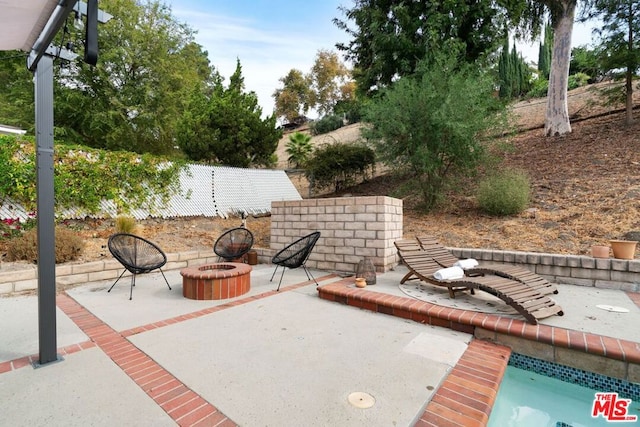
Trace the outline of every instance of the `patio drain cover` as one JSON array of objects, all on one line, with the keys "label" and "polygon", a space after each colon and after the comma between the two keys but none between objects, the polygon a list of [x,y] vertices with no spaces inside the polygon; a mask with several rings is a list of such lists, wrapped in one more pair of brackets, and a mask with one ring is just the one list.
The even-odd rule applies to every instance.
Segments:
[{"label": "patio drain cover", "polygon": [[348,396],[348,400],[351,405],[355,407],[360,409],[364,409],[371,408],[375,403],[375,398],[369,394],[364,392],[353,392]]},{"label": "patio drain cover", "polygon": [[603,305],[596,305],[596,307],[607,311],[621,313],[628,313],[629,311],[628,309],[621,307],[620,307],[609,305],[601,304]]}]

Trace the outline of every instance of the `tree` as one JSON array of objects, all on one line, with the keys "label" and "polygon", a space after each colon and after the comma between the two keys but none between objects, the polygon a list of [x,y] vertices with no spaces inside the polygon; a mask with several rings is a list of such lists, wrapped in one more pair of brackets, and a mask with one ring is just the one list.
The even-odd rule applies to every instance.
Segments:
[{"label": "tree", "polygon": [[[571,51],[571,40],[577,0],[523,0],[516,3],[522,6],[510,9],[515,12],[510,15],[510,20],[518,29],[518,35],[528,34],[532,38],[538,37],[542,23],[549,14],[553,32],[553,45],[548,88],[544,131],[546,136],[560,136],[571,132],[567,101],[568,80]],[[590,0],[584,0],[586,4]]]},{"label": "tree", "polygon": [[355,101],[355,86],[351,78],[351,73],[347,66],[343,63],[335,52],[324,50],[319,50],[309,73],[305,75],[300,71],[295,69],[290,70],[286,77],[282,77],[279,81],[283,83],[283,87],[276,90],[273,95],[276,105],[276,116],[285,118],[290,124],[296,118],[307,113],[309,109],[314,108],[322,115],[331,114],[338,103],[346,103]]},{"label": "tree", "polygon": [[602,18],[603,26],[598,32],[601,38],[604,52],[603,63],[607,69],[625,68],[625,95],[626,113],[625,124],[630,125],[633,121],[633,77],[640,67],[640,38],[636,35],[640,33],[640,0],[594,0],[594,14]]},{"label": "tree", "polygon": [[543,34],[544,34],[543,39],[540,43],[539,47],[538,64],[538,70],[540,73],[540,77],[548,80],[549,78],[552,54],[553,37],[553,33],[551,27],[545,23]]},{"label": "tree", "polygon": [[571,40],[576,7],[576,0],[548,0],[550,4],[551,15],[554,35],[551,62],[545,119],[545,135],[550,136],[561,136],[571,132],[571,128],[568,110],[567,97],[569,71],[571,51]]},{"label": "tree", "polygon": [[507,38],[501,52],[498,63],[499,95],[502,99],[510,99],[512,95],[512,57],[509,53],[509,40]]},{"label": "tree", "polygon": [[[97,66],[93,67],[79,61],[62,70],[57,69],[56,106],[56,124],[63,129],[67,137],[80,143],[99,148],[156,153],[169,153],[174,151],[177,122],[194,87],[211,88],[219,77],[209,64],[206,51],[194,41],[194,33],[188,26],[177,21],[172,15],[169,7],[158,1],[140,2],[133,0],[102,0],[100,6],[115,17],[100,27],[100,54]],[[83,35],[77,33],[65,36],[77,39]]]},{"label": "tree", "polygon": [[319,50],[317,54],[309,75],[309,79],[312,84],[312,91],[314,95],[314,106],[321,115],[325,115],[331,113],[336,104],[342,100],[347,101],[354,98],[353,86],[348,84],[351,76],[350,72],[335,52],[324,50]]},{"label": "tree", "polygon": [[497,122],[502,105],[492,94],[494,89],[492,79],[472,65],[463,62],[451,54],[450,50],[422,64],[415,76],[401,78],[390,88],[386,89],[367,106],[363,120],[370,125],[363,129],[363,136],[374,144],[377,154],[383,162],[396,171],[407,171],[415,178],[412,182],[421,194],[423,204],[426,209],[434,208],[451,176],[457,173],[463,174],[473,170],[481,161],[484,151],[483,142]]},{"label": "tree", "polygon": [[275,116],[280,117],[284,117],[287,122],[291,123],[297,117],[306,115],[309,110],[313,105],[313,94],[309,77],[304,75],[300,70],[295,69],[291,69],[287,75],[278,80],[283,84],[282,88],[276,89],[272,96],[275,102]]},{"label": "tree", "polygon": [[[334,19],[334,23],[353,39],[347,43],[336,44],[337,49],[346,53],[346,58],[354,64],[354,77],[361,92],[368,93],[390,85],[394,79],[412,74],[421,60],[429,56],[433,51],[441,49],[448,41],[454,40],[464,44],[463,56],[466,61],[473,62],[496,50],[502,41],[506,10],[502,5],[514,3],[509,1],[469,0],[455,2],[439,1],[420,1],[402,2],[391,0],[355,0],[353,8],[339,7],[346,20]],[[351,28],[350,22],[356,26]]]},{"label": "tree", "polygon": [[529,67],[521,55],[517,52],[515,44],[512,51],[509,50],[509,42],[507,38],[499,59],[498,68],[500,88],[499,92],[500,98],[510,99],[519,97],[525,95],[531,88],[531,81],[532,77]]},{"label": "tree", "polygon": [[18,51],[0,51],[0,123],[7,125],[28,129],[34,129],[34,117],[35,111],[34,94],[33,77],[26,67],[26,53]]},{"label": "tree", "polygon": [[607,70],[603,66],[601,58],[603,54],[602,47],[591,48],[584,46],[580,46],[572,49],[572,53],[569,72],[571,76],[578,73],[583,73],[590,76],[589,83],[595,83],[602,80]]},{"label": "tree", "polygon": [[299,168],[304,166],[313,150],[313,146],[310,142],[311,140],[311,136],[300,132],[296,132],[288,136],[289,140],[287,143],[285,152],[289,155],[288,162],[293,165],[294,168]]},{"label": "tree", "polygon": [[226,88],[221,84],[217,85],[209,95],[196,88],[191,94],[189,103],[180,123],[176,141],[185,154],[192,160],[209,162],[238,167],[245,167],[259,165],[270,166],[273,162],[273,155],[283,133],[275,127],[275,116],[270,116],[263,120],[257,97],[254,92],[245,93],[240,61],[238,60],[236,70],[230,78],[230,83]]}]

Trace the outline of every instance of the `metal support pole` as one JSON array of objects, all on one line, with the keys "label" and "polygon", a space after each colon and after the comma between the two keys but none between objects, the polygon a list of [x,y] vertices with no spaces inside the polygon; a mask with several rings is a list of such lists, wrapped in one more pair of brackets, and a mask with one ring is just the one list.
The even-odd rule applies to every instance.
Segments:
[{"label": "metal support pole", "polygon": [[42,55],[35,69],[36,141],[37,195],[37,228],[38,250],[38,288],[39,364],[41,365],[58,360],[57,351],[56,312],[55,247],[54,180],[54,168],[53,71],[53,59],[48,55]]}]

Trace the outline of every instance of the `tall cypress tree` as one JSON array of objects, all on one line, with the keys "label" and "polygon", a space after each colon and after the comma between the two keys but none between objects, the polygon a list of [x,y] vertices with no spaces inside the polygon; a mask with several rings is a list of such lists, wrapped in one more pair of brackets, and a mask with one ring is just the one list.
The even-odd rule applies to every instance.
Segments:
[{"label": "tall cypress tree", "polygon": [[500,98],[510,98],[512,93],[511,64],[511,57],[509,54],[509,41],[507,37],[499,59],[498,67],[499,81],[500,87],[499,94]]},{"label": "tall cypress tree", "polygon": [[498,64],[498,75],[500,87],[499,94],[501,98],[509,99],[518,97],[526,94],[531,89],[531,73],[529,67],[521,55],[517,52],[515,42],[512,50],[509,49],[509,41],[507,39],[501,53]]},{"label": "tall cypress tree", "polygon": [[538,70],[541,76],[548,80],[549,77],[550,69],[551,65],[551,61],[553,42],[553,30],[551,26],[545,24],[544,29],[544,36],[539,46],[538,66]]}]

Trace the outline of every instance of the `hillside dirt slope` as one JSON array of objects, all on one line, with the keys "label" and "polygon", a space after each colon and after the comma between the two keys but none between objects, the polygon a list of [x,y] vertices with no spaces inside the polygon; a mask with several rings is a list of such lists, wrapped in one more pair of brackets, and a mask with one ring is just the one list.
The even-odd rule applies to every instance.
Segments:
[{"label": "hillside dirt slope", "polygon": [[[510,140],[513,147],[505,156],[501,167],[524,169],[530,174],[533,190],[533,199],[529,210],[514,217],[496,218],[482,214],[477,208],[472,191],[459,195],[450,195],[446,204],[438,211],[426,214],[416,211],[414,199],[404,198],[404,233],[406,237],[427,233],[435,235],[447,246],[574,254],[588,254],[591,244],[602,243],[640,229],[640,115],[636,107],[636,123],[630,127],[624,127],[624,113],[607,114],[613,110],[593,104],[594,94],[588,87],[570,93],[569,102],[573,133],[563,138],[545,138],[541,127],[544,122],[544,99],[521,102],[513,107],[520,129],[532,129],[518,134]],[[168,253],[197,249],[211,249],[216,238],[226,229],[240,225],[241,219],[199,218],[139,221],[137,233],[157,243]],[[81,261],[110,258],[106,245],[107,238],[114,230],[112,220],[87,220],[83,221],[67,221],[67,225],[83,235],[87,244]],[[348,190],[351,195],[387,195],[398,197],[393,179],[379,177]],[[256,247],[269,247],[270,217],[248,218],[247,226],[256,236]],[[357,125],[351,125],[329,135],[314,138],[316,143],[353,140],[358,138]],[[280,159],[286,159],[284,151],[285,136],[278,151]],[[4,242],[0,242],[0,251],[5,252]]]}]

